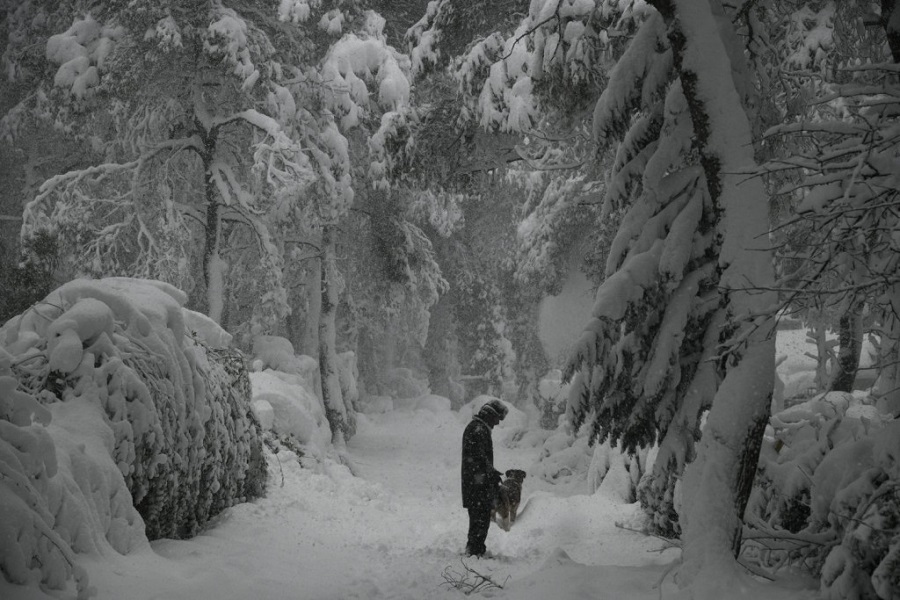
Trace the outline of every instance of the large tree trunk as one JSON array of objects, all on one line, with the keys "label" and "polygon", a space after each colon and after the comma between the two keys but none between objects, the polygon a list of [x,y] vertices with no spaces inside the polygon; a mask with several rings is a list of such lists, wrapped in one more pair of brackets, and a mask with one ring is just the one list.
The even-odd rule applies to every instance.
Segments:
[{"label": "large tree trunk", "polygon": [[734,556],[741,543],[742,518],[758,459],[761,437],[768,417],[774,382],[774,315],[762,316],[774,310],[776,299],[771,291],[773,272],[768,236],[768,199],[760,178],[748,178],[738,173],[755,167],[751,126],[732,75],[747,70],[733,67],[721,35],[737,35],[717,18],[706,0],[656,0],[652,2],[665,17],[676,66],[688,102],[702,164],[714,209],[720,216],[717,225],[722,245],[719,257],[721,304],[725,320],[719,339],[728,352],[718,363],[723,380],[716,392],[698,448],[696,460],[686,468],[683,482],[684,500],[680,515],[684,548],[680,582],[691,587],[696,598],[720,598],[726,593],[722,583],[742,575]]},{"label": "large tree trunk", "polygon": [[862,315],[863,309],[863,303],[853,302],[839,320],[839,349],[834,373],[829,387],[830,391],[851,392],[853,387],[859,366],[863,337]]},{"label": "large tree trunk", "polygon": [[346,407],[340,385],[336,347],[336,317],[338,298],[338,287],[335,244],[333,226],[325,224],[322,237],[321,284],[322,295],[319,328],[319,364],[321,379],[323,403],[332,433],[332,442],[340,448],[355,432],[353,416]]}]

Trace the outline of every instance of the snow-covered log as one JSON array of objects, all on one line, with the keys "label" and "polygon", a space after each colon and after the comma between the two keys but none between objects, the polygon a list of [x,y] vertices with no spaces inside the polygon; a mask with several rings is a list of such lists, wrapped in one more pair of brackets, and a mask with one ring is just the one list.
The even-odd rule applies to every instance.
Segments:
[{"label": "snow-covered log", "polygon": [[[97,552],[107,543],[123,554],[145,539],[191,537],[213,516],[230,505],[263,494],[266,475],[258,424],[250,412],[250,384],[241,354],[226,348],[212,348],[185,327],[184,293],[162,282],[120,278],[70,281],[0,329],[0,345],[8,357],[3,408],[16,430],[4,424],[0,438],[21,453],[20,464],[5,460],[18,478],[31,477],[39,483],[31,488],[28,504],[45,517],[46,529],[62,539],[60,546],[79,552]],[[17,493],[9,478],[4,476],[0,491]],[[46,428],[30,425],[29,410]],[[28,556],[23,567],[45,564]],[[16,443],[25,434],[35,443]],[[58,575],[45,583],[60,584]],[[4,570],[10,564],[4,554]]]}]

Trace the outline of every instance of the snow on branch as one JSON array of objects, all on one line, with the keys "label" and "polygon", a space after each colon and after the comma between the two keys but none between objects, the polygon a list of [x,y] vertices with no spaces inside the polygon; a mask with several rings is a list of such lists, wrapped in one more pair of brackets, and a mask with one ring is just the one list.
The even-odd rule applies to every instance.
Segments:
[{"label": "snow on branch", "polygon": [[99,84],[101,75],[105,69],[107,61],[125,32],[122,27],[100,25],[89,13],[82,19],[76,19],[67,31],[49,37],[46,44],[46,57],[49,62],[59,66],[54,77],[54,86],[66,89],[78,100],[82,100],[92,95]]},{"label": "snow on branch", "polygon": [[437,46],[441,38],[441,31],[436,25],[435,18],[444,6],[448,4],[450,0],[429,0],[425,14],[414,24],[408,29],[404,36],[409,46],[409,54],[411,62],[411,76],[415,77],[424,72],[429,66],[436,65],[440,59],[440,52]]},{"label": "snow on branch", "polygon": [[688,319],[694,310],[701,283],[713,274],[713,263],[708,263],[701,268],[686,275],[668,299],[659,328],[652,343],[649,358],[644,364],[640,376],[635,380],[634,394],[655,397],[662,391],[665,380],[669,374],[671,366],[677,362],[685,332]]},{"label": "snow on branch", "polygon": [[278,17],[280,21],[285,22],[289,21],[295,24],[306,22],[309,18],[313,9],[318,8],[321,4],[321,0],[280,0],[278,8]]},{"label": "snow on branch", "polygon": [[[663,179],[657,189],[647,189],[634,203],[626,214],[611,244],[606,267],[607,276],[612,275],[626,256],[634,252],[642,252],[652,244],[653,240],[665,237],[662,232],[668,230],[674,220],[691,197],[695,194],[702,176],[702,170],[697,166],[676,171]],[[652,223],[653,227],[647,227]]]},{"label": "snow on branch", "polygon": [[377,102],[383,109],[395,110],[408,103],[411,85],[407,76],[410,68],[409,59],[386,44],[383,39],[374,37],[360,37],[355,34],[347,34],[331,47],[321,67],[321,79],[328,90],[323,100],[340,119],[342,129],[347,130],[358,125],[368,109],[370,93],[367,82],[374,82],[378,85]]},{"label": "snow on branch", "polygon": [[204,36],[203,49],[211,58],[223,61],[232,68],[232,74],[239,78],[241,82],[241,89],[246,90],[252,88],[260,77],[260,73],[253,61],[251,53],[254,44],[251,29],[246,21],[234,10],[220,5],[212,8],[212,16],[217,19],[209,24]]},{"label": "snow on branch", "polygon": [[660,96],[671,77],[672,69],[672,54],[668,47],[664,21],[658,13],[653,13],[641,26],[625,53],[617,62],[609,76],[609,81],[594,109],[593,116],[594,125],[593,134],[598,146],[603,147],[615,138],[621,138],[627,131],[634,111],[648,105]]}]

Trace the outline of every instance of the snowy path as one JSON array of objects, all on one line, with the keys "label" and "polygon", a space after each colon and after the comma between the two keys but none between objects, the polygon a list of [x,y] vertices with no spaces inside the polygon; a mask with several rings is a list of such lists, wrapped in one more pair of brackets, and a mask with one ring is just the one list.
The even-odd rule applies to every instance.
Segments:
[{"label": "snowy path", "polygon": [[[267,498],[230,508],[206,533],[188,541],[161,541],[126,557],[113,556],[84,562],[101,600],[226,600],[271,599],[327,600],[380,598],[422,600],[464,597],[443,584],[442,573],[446,567],[461,568],[460,554],[465,542],[466,516],[458,498],[459,444],[464,423],[454,414],[418,411],[362,419],[358,435],[350,441],[348,451],[358,478],[342,466],[303,468],[293,459],[283,461],[284,481],[274,467]],[[523,519],[507,533],[492,525],[487,544],[498,558],[473,562],[480,571],[508,585],[493,596],[518,599],[545,598],[655,599],[659,595],[653,586],[676,552],[653,553],[662,543],[615,527],[614,521],[630,519],[635,509],[598,496],[556,496],[552,491],[538,490],[538,482],[526,480],[524,497],[534,496]],[[537,450],[512,450],[495,442],[495,462],[500,469],[531,466]],[[575,562],[555,552],[561,547]],[[589,568],[583,565],[611,566],[617,568]]]}]

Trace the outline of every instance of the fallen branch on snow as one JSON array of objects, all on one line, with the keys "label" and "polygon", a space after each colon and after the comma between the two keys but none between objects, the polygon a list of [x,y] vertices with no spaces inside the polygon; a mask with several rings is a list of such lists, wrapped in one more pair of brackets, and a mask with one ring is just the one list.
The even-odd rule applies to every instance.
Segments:
[{"label": "fallen branch on snow", "polygon": [[[503,589],[503,585],[497,582],[490,577],[477,571],[468,565],[464,560],[460,559],[463,569],[460,571],[448,565],[441,574],[444,580],[443,585],[454,588],[461,591],[466,595],[492,589]],[[507,583],[510,577],[508,575],[503,584]]]}]

